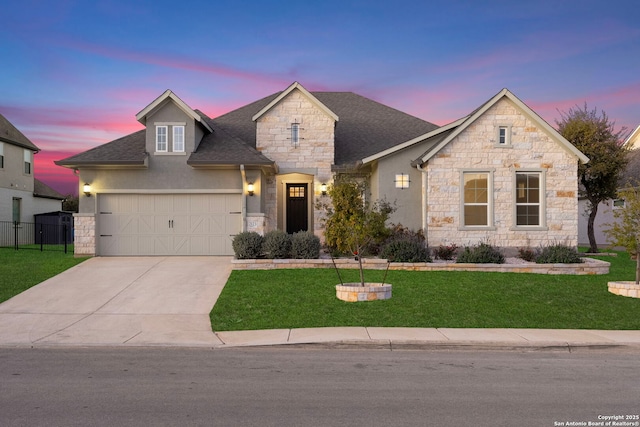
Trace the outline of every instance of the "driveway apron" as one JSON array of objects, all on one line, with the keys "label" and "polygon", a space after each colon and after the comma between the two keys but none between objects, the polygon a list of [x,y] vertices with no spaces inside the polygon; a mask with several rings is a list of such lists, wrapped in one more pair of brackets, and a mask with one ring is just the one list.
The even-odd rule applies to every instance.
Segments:
[{"label": "driveway apron", "polygon": [[97,257],[88,260],[0,304],[0,345],[144,345],[210,346],[223,344],[211,330],[209,315],[231,272],[231,257]]}]

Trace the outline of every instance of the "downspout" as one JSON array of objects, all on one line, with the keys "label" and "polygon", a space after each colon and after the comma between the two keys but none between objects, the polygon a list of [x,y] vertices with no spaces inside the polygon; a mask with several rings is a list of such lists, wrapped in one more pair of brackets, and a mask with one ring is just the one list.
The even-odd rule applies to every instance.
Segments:
[{"label": "downspout", "polygon": [[417,163],[416,167],[422,174],[421,199],[422,205],[421,211],[422,217],[422,229],[426,238],[428,242],[427,223],[428,225],[427,216],[427,171],[423,169],[421,165]]},{"label": "downspout", "polygon": [[242,232],[247,231],[247,198],[245,193],[245,189],[248,184],[246,180],[246,176],[244,164],[240,164],[240,168],[242,183],[242,204],[241,208],[242,224]]}]

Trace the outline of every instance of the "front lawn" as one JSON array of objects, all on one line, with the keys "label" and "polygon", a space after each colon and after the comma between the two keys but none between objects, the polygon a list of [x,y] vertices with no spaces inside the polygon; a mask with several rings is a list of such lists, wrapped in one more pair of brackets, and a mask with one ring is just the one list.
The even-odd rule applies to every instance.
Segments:
[{"label": "front lawn", "polygon": [[[389,271],[386,282],[393,284],[393,296],[391,300],[360,303],[347,303],[335,298],[335,285],[339,283],[334,269],[316,269],[249,271],[234,271],[210,314],[213,331],[344,326],[487,328],[601,329],[640,329],[640,299],[617,296],[607,292],[607,281],[635,279],[635,261],[631,261],[627,253],[619,252],[617,257],[604,257],[598,258],[611,263],[610,273],[606,275],[579,276],[508,273],[430,272]],[[367,270],[365,280],[373,282],[382,280],[384,271]],[[340,270],[344,281],[357,281],[357,270]]]},{"label": "front lawn", "polygon": [[85,260],[87,258],[74,258],[73,250],[66,254],[61,251],[41,251],[33,249],[23,249],[15,250],[12,248],[0,248],[0,303],[18,294],[47,279],[56,275]]}]

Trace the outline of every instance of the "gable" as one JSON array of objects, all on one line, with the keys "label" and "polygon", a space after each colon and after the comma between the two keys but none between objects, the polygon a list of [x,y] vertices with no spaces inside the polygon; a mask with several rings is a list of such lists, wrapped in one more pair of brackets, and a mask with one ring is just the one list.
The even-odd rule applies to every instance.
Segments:
[{"label": "gable", "polygon": [[[493,133],[496,127],[503,123],[508,125],[509,120],[513,120],[518,116],[528,119],[530,124],[528,132],[534,131],[545,135],[552,139],[560,147],[570,155],[583,163],[587,163],[590,160],[533,111],[508,90],[504,89],[487,102],[477,109],[465,119],[461,119],[460,125],[453,130],[448,137],[432,147],[413,163],[418,165],[425,163],[434,156],[467,129],[475,123],[497,104],[506,102],[514,107],[510,112],[511,117],[503,117],[505,114],[496,114],[494,118],[490,131]],[[495,134],[492,134],[486,136],[495,141]],[[530,143],[534,144],[536,140],[531,140]]]},{"label": "gable", "polygon": [[40,149],[34,144],[7,119],[0,113],[0,141],[19,146],[36,152]]},{"label": "gable", "polygon": [[295,82],[278,95],[259,111],[252,117],[252,121],[257,121],[264,115],[286,98],[292,93],[296,91],[300,93],[312,104],[319,110],[336,122],[339,121],[339,117],[325,105],[309,92],[301,85],[297,82]]}]

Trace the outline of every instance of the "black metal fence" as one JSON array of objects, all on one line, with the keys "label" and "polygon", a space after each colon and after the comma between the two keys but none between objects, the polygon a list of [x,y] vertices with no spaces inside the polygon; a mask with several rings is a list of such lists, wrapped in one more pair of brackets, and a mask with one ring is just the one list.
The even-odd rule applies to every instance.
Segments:
[{"label": "black metal fence", "polygon": [[73,243],[73,228],[67,224],[51,224],[35,223],[0,221],[0,247],[5,248],[21,249],[52,250],[59,250],[67,253],[70,247]]}]

